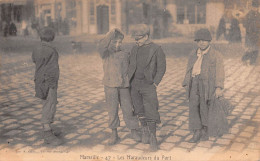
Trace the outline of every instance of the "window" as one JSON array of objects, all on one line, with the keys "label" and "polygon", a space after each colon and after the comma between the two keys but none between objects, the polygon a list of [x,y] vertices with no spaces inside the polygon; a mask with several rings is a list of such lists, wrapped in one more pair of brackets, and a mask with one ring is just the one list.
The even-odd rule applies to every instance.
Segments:
[{"label": "window", "polygon": [[66,14],[69,21],[70,27],[75,28],[77,25],[77,14],[76,5],[76,1],[74,0],[67,0],[66,11],[67,11]]},{"label": "window", "polygon": [[110,10],[111,14],[111,23],[114,24],[116,23],[116,16],[115,18],[116,12],[116,4],[115,0],[111,0],[111,12]]},{"label": "window", "polygon": [[205,24],[206,22],[206,5],[205,1],[197,1],[197,4],[196,1],[184,1],[186,2],[181,1],[177,1],[177,24]]},{"label": "window", "polygon": [[114,15],[116,14],[116,4],[115,0],[111,0],[111,14]]},{"label": "window", "polygon": [[95,24],[95,4],[94,0],[90,0],[89,3],[89,5],[90,9],[89,7],[90,15],[90,24]]},{"label": "window", "polygon": [[13,12],[14,20],[18,22],[21,22],[22,8],[22,6],[18,5],[20,6],[14,6],[13,8]]}]

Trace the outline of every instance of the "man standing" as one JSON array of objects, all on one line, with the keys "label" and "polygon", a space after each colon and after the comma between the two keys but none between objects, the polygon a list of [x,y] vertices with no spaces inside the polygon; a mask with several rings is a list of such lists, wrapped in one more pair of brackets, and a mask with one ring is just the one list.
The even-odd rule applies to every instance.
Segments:
[{"label": "man standing", "polygon": [[246,63],[249,60],[250,65],[252,65],[256,64],[257,56],[258,58],[259,46],[260,27],[260,13],[258,12],[259,2],[258,0],[253,0],[252,3],[252,8],[245,17],[243,24],[246,30],[246,34],[245,41],[246,52],[244,56],[242,57],[242,61]]},{"label": "man standing", "polygon": [[133,37],[135,38],[136,44],[131,50],[130,61],[128,72],[129,77],[131,86],[131,95],[133,102],[134,108],[134,112],[138,117],[141,123],[142,129],[142,143],[150,143],[150,149],[155,152],[158,148],[156,136],[156,124],[161,122],[160,117],[158,110],[158,106],[159,106],[156,89],[163,77],[165,73],[166,69],[166,60],[164,52],[160,46],[150,41],[150,30],[148,26],[144,24],[138,24],[133,33]]}]

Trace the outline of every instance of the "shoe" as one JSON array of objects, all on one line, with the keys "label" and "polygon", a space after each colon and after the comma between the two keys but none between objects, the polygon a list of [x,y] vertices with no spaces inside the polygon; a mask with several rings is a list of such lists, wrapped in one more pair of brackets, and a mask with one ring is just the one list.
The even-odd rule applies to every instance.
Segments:
[{"label": "shoe", "polygon": [[109,146],[114,145],[118,143],[120,139],[118,136],[117,129],[112,129],[112,133],[110,138],[108,142],[108,144]]},{"label": "shoe", "polygon": [[199,141],[201,136],[201,134],[200,130],[196,130],[194,133],[193,137],[188,141],[191,143],[195,143]]},{"label": "shoe", "polygon": [[53,130],[52,128],[52,133],[56,136],[60,136],[62,132],[59,130]]},{"label": "shoe", "polygon": [[158,149],[158,145],[156,136],[154,134],[150,134],[150,140],[149,138],[150,146],[150,151],[152,152],[156,152]]},{"label": "shoe", "polygon": [[142,138],[141,140],[141,137],[136,129],[131,129],[131,135],[132,139],[133,139],[138,142],[141,142]]},{"label": "shoe", "polygon": [[158,144],[156,136],[156,123],[154,122],[148,122],[148,130],[150,137],[149,136],[150,150],[152,152],[156,152],[158,149]]},{"label": "shoe", "polygon": [[204,129],[201,130],[201,136],[200,140],[202,141],[206,141],[209,140],[208,132],[207,131],[207,127],[206,126],[202,128]]},{"label": "shoe", "polygon": [[145,144],[149,144],[150,136],[150,135],[149,131],[148,126],[144,126],[143,128],[142,126],[142,143]]},{"label": "shoe", "polygon": [[44,142],[45,144],[49,144],[53,146],[57,146],[63,144],[63,141],[55,136],[51,130],[47,131],[44,131]]}]

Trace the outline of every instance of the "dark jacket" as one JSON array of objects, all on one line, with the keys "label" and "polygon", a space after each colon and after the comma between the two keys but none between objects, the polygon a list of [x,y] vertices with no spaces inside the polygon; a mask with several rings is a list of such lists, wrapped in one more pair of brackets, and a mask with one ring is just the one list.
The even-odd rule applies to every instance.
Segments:
[{"label": "dark jacket", "polygon": [[[165,55],[161,47],[151,42],[149,45],[150,45],[150,51],[149,56],[146,62],[147,66],[145,69],[144,73],[145,77],[148,82],[155,83],[157,86],[160,83],[165,73],[166,69],[166,60]],[[130,56],[130,62],[128,70],[128,75],[130,80],[131,80],[136,70],[137,66],[137,58],[138,48],[139,48],[137,45],[132,48]]]},{"label": "dark jacket", "polygon": [[244,20],[243,24],[246,30],[246,36],[245,45],[253,50],[257,50],[259,44],[260,28],[260,13],[255,11],[250,11],[246,16]]},{"label": "dark jacket", "polygon": [[[215,93],[215,89],[218,87],[222,89],[224,88],[224,79],[225,75],[224,70],[223,59],[221,54],[211,47],[208,52],[208,53],[203,56],[202,64],[201,67],[201,71],[200,75],[203,81],[203,82],[205,89],[205,101],[210,100],[214,94]],[[190,55],[188,63],[184,80],[182,84],[183,87],[186,86],[188,87],[187,94],[188,99],[190,96],[191,85],[192,77],[192,71],[195,61],[196,63],[197,57],[197,50],[193,50],[191,54]]]},{"label": "dark jacket", "polygon": [[35,73],[35,80],[34,78],[35,83],[35,87],[36,97],[46,100],[48,94],[49,88],[53,88],[53,89],[58,87],[59,73],[59,67],[58,60],[59,56],[57,50],[51,44],[46,42],[42,42],[42,43],[36,46],[33,51],[32,55],[32,59],[36,66]]}]

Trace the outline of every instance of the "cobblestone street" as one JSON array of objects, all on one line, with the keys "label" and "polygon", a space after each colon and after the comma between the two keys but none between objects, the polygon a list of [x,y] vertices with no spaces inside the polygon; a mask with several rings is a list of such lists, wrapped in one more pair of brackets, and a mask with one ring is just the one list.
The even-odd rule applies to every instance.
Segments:
[{"label": "cobblestone street", "polygon": [[[192,136],[188,128],[188,102],[186,101],[185,92],[181,85],[186,67],[187,57],[183,57],[167,56],[167,70],[164,78],[158,88],[158,96],[160,104],[160,111],[162,123],[158,127],[158,138],[160,149],[157,153],[160,154],[169,153],[174,156],[176,160],[194,155],[206,154],[204,158],[218,158],[217,154],[221,154],[225,155],[224,152],[228,152],[226,159],[232,160],[231,156],[237,158],[242,159],[259,158],[259,148],[260,134],[259,130],[260,116],[260,81],[260,71],[259,67],[243,66],[239,58],[229,58],[225,59],[225,70],[226,74],[225,87],[225,96],[234,106],[232,113],[228,118],[230,125],[230,133],[220,138],[211,138],[207,141],[202,141],[198,143],[188,143],[187,141]],[[65,144],[55,148],[56,150],[67,151],[78,151],[84,149],[97,153],[126,153],[138,155],[146,154],[150,146],[133,141],[130,137],[130,131],[126,128],[120,111],[121,126],[119,129],[120,143],[112,147],[106,146],[111,131],[107,127],[107,112],[105,106],[104,89],[102,83],[102,63],[97,53],[88,53],[90,54],[68,55],[60,55],[60,70],[61,72],[58,91],[58,103],[56,116],[56,120],[54,126],[62,132],[61,138],[64,140]],[[31,61],[31,53],[22,54],[10,53],[1,55],[0,100],[0,154],[8,151],[33,152],[38,152],[47,151],[54,148],[47,146],[43,143],[40,121],[42,104],[35,96],[33,79],[34,69],[34,65]]]}]

